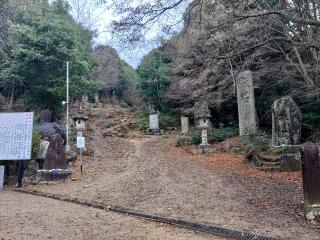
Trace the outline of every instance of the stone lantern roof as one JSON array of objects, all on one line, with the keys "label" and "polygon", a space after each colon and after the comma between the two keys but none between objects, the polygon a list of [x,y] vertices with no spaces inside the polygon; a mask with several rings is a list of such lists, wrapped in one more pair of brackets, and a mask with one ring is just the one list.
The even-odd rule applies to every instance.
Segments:
[{"label": "stone lantern roof", "polygon": [[88,118],[84,113],[80,112],[79,113],[75,115],[72,117],[74,121],[82,120],[87,121],[88,119]]},{"label": "stone lantern roof", "polygon": [[194,116],[195,120],[203,118],[210,118],[212,117],[210,112],[209,105],[207,102],[199,102],[195,104],[194,109]]}]

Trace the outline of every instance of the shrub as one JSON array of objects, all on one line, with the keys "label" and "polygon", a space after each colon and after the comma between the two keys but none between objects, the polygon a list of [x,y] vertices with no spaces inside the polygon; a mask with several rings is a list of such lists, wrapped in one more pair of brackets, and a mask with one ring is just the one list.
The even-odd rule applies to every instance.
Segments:
[{"label": "shrub", "polygon": [[32,159],[35,159],[37,156],[41,140],[41,136],[40,133],[37,132],[33,132],[32,137]]},{"label": "shrub", "polygon": [[227,138],[234,137],[232,136],[237,136],[239,132],[238,127],[239,126],[236,125],[232,126],[224,128],[213,128],[212,131],[212,137],[214,142],[219,142],[223,141]]}]

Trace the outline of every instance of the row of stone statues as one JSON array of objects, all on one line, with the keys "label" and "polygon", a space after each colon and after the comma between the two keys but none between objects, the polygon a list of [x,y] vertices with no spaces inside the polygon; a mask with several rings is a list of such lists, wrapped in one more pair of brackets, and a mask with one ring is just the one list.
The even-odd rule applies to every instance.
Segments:
[{"label": "row of stone statues", "polygon": [[[301,127],[302,117],[300,109],[290,96],[286,96],[275,101],[272,107],[272,146],[289,145],[297,145],[300,143],[301,135]],[[239,120],[239,132],[240,136],[257,133],[258,127],[254,93],[253,80],[251,71],[244,71],[239,74],[237,85],[238,114]],[[194,109],[194,113],[195,127],[199,130],[201,130],[202,142],[199,147],[209,146],[207,140],[208,132],[212,128],[211,115],[208,103],[206,101],[195,104]],[[189,143],[190,137],[188,137],[189,127],[188,128],[189,120],[185,117],[181,117],[181,124],[182,130],[178,141]]]}]

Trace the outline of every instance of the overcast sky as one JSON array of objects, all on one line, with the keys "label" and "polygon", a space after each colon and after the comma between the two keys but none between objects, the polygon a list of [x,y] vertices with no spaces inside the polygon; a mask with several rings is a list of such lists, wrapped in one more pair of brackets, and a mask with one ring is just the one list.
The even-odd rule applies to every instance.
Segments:
[{"label": "overcast sky", "polygon": [[[109,9],[105,5],[100,7],[92,7],[92,10],[90,12],[90,18],[94,23],[90,28],[96,29],[98,34],[96,38],[94,39],[95,45],[101,44],[104,45],[109,45],[117,50],[121,58],[134,67],[137,67],[139,63],[143,57],[145,55],[154,48],[158,46],[158,44],[150,41],[139,48],[135,49],[124,49],[116,39],[112,39],[108,28],[113,20],[116,20],[117,16]],[[92,4],[98,0],[67,0],[73,9],[72,8],[71,13],[78,22],[81,22],[81,18],[87,19],[86,15],[91,6],[87,3]],[[86,3],[86,6],[83,11],[79,15],[75,9],[79,6],[84,3]],[[107,0],[107,3],[110,3],[118,0]],[[156,35],[155,31],[150,34]],[[49,2],[53,2],[55,0],[49,0]],[[169,19],[165,19],[165,21]],[[150,1],[146,0],[144,1]]]},{"label": "overcast sky", "polygon": [[[106,6],[99,7],[92,7],[92,10],[90,12],[90,17],[93,24],[89,27],[96,30],[98,34],[94,41],[95,46],[99,44],[108,45],[116,49],[120,57],[132,66],[136,68],[144,55],[157,46],[154,44],[146,44],[143,48],[135,49],[126,49],[122,47],[116,39],[112,39],[112,37],[108,28],[114,19],[116,21],[116,17],[110,9]],[[90,2],[94,4],[95,0],[67,0],[72,8],[71,13],[78,22],[80,22],[84,19],[87,19],[86,15],[90,6]],[[79,3],[81,9],[81,4],[86,3],[87,5],[89,1],[89,6],[86,6],[82,13],[77,15],[76,9]],[[108,0],[108,4],[109,3],[115,0]],[[49,2],[53,2],[55,0],[49,0]]]}]

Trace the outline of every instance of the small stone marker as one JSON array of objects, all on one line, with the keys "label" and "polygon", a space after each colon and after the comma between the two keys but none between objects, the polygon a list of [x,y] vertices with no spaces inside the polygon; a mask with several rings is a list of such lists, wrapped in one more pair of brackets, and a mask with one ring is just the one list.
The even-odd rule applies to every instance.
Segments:
[{"label": "small stone marker", "polygon": [[187,117],[181,117],[181,134],[187,134],[189,131],[189,118]]},{"label": "small stone marker", "polygon": [[153,114],[149,116],[149,125],[150,129],[154,130],[159,129],[159,114]]},{"label": "small stone marker", "polygon": [[302,117],[300,109],[291,97],[287,95],[287,97],[282,98],[275,101],[272,107],[272,146],[289,145],[297,145],[300,143],[301,135],[301,127]]},{"label": "small stone marker", "polygon": [[256,133],[257,131],[256,111],[255,104],[254,92],[253,83],[253,79],[251,71],[244,71],[239,73],[237,85],[237,98],[238,104],[239,124],[240,136],[246,135],[252,133]]},{"label": "small stone marker", "polygon": [[0,166],[0,191],[3,190],[4,178],[4,173],[5,167],[4,166]]},{"label": "small stone marker", "polygon": [[100,97],[98,93],[97,92],[94,96],[94,99],[95,103],[99,103],[99,101]]},{"label": "small stone marker", "polygon": [[307,215],[311,211],[315,210],[320,211],[320,179],[319,175],[320,171],[320,145],[318,144],[307,143],[302,146],[302,153],[301,151],[302,159],[303,180],[305,209]]}]

